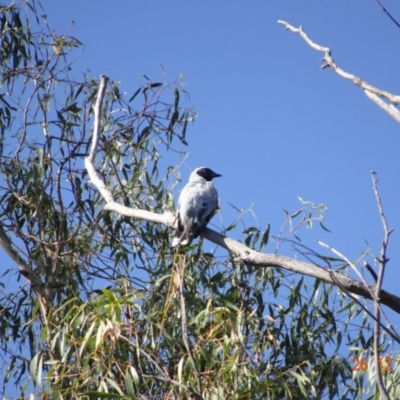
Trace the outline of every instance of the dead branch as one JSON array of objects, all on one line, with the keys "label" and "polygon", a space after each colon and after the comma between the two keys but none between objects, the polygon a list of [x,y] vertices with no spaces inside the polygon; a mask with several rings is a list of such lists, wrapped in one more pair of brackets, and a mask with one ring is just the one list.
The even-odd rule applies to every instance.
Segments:
[{"label": "dead branch", "polygon": [[388,258],[386,257],[386,253],[390,235],[393,230],[389,229],[377,186],[378,181],[375,172],[371,172],[372,183],[378,209],[383,227],[384,235],[382,243],[379,264],[379,269],[375,289],[375,295],[376,299],[374,307],[375,311],[374,336],[373,341],[376,371],[377,371],[377,384],[382,398],[389,400],[389,395],[383,383],[382,372],[379,366],[380,345],[379,343],[381,326],[380,321],[381,310],[380,307],[380,299],[381,289],[383,282],[384,275]]},{"label": "dead branch", "polygon": [[321,68],[329,67],[340,76],[345,79],[350,80],[358,86],[362,88],[367,96],[369,98],[390,115],[398,122],[400,122],[400,111],[385,102],[381,98],[386,99],[394,105],[400,104],[400,96],[391,93],[373,86],[355,75],[342,70],[335,62],[332,56],[330,48],[322,46],[312,41],[305,32],[302,27],[296,28],[285,21],[278,20],[279,24],[283,25],[285,29],[299,34],[309,46],[318,51],[324,53],[323,59],[324,63]]}]

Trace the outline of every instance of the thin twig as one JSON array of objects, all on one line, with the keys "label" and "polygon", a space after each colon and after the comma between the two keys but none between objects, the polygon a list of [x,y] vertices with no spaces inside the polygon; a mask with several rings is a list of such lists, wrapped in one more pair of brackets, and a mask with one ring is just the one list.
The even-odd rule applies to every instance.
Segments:
[{"label": "thin twig", "polygon": [[377,375],[377,384],[381,395],[384,399],[389,400],[389,396],[383,382],[381,370],[379,364],[379,355],[380,353],[379,349],[380,327],[380,294],[387,262],[388,260],[386,256],[389,239],[390,235],[393,230],[389,229],[378,190],[377,185],[378,180],[377,180],[375,172],[371,172],[371,177],[373,185],[373,189],[375,196],[378,209],[382,223],[384,232],[384,236],[381,247],[381,251],[379,263],[379,270],[375,290],[375,313],[374,336],[374,342],[373,340],[375,360]]},{"label": "thin twig", "polygon": [[[332,275],[332,279],[335,285],[342,291],[353,301],[357,303],[374,321],[376,320],[375,315],[364,306],[358,298],[347,291],[347,289],[342,286],[340,282],[336,280],[337,278],[332,270],[328,270]],[[394,330],[392,325],[386,326],[382,324],[381,323],[381,328],[389,334],[396,342],[400,344],[400,336]]]},{"label": "thin twig", "polygon": [[380,257],[379,264],[379,269],[378,276],[375,288],[375,294],[378,301],[380,300],[381,289],[382,287],[386,266],[388,259],[386,255],[390,236],[394,229],[389,229],[386,218],[384,212],[381,200],[377,187],[378,180],[376,178],[376,172],[371,172],[371,176],[373,187],[378,209],[380,215],[383,228],[384,232],[384,237],[382,241]]},{"label": "thin twig", "polygon": [[[383,314],[387,323],[391,327],[386,331],[390,332],[391,336],[398,338],[399,341],[400,339],[399,335],[395,331],[384,311],[382,310],[377,292],[377,284],[374,288],[368,285],[353,263],[349,259],[343,255],[338,251],[330,246],[318,240],[317,243],[326,248],[327,248],[349,265],[356,273],[364,284],[371,296],[371,298],[374,302],[375,315],[372,314],[365,306],[358,302],[365,312],[367,312],[375,321],[375,327],[377,323],[379,326],[383,326],[380,320],[380,314]],[[343,291],[348,295],[349,295],[348,289]],[[376,311],[379,311],[377,316]],[[349,296],[353,299],[355,297]],[[335,283],[338,284],[338,282]]]},{"label": "thin twig", "polygon": [[377,2],[384,12],[392,21],[393,22],[394,22],[396,26],[400,28],[400,24],[397,21],[386,9],[382,4],[380,1],[381,0],[377,0]]},{"label": "thin twig", "polygon": [[366,268],[373,278],[375,282],[377,281],[378,277],[376,273],[372,267],[370,266],[368,262],[364,261],[364,267]]},{"label": "thin twig", "polygon": [[369,292],[371,294],[371,298],[375,301],[376,300],[374,296],[375,296],[374,292],[370,286],[367,283],[364,278],[352,262],[345,256],[337,250],[335,249],[331,246],[322,242],[323,241],[316,240],[319,245],[328,249],[334,254],[342,259],[345,263],[349,265],[352,269],[358,276],[363,283],[365,287]]},{"label": "thin twig", "polygon": [[[389,320],[381,306],[381,299],[380,299],[384,273],[387,260],[386,255],[387,244],[392,230],[389,230],[377,188],[377,181],[375,178],[376,173],[372,172],[371,174],[373,182],[373,187],[379,211],[384,229],[385,236],[382,245],[380,268],[377,276],[376,283],[374,287],[369,286],[352,262],[338,251],[330,246],[318,240],[317,243],[333,252],[334,254],[338,256],[352,268],[359,277],[370,294],[374,304],[375,311],[380,313],[375,314],[374,321],[381,326],[380,317],[382,313],[387,323],[391,328],[392,333],[398,338],[399,336],[391,325]],[[366,312],[367,310],[363,307]]]},{"label": "thin twig", "polygon": [[389,229],[387,221],[384,213],[382,204],[377,187],[378,180],[376,178],[376,172],[372,171],[371,176],[373,184],[373,188],[376,200],[384,231],[385,237],[383,243],[385,245],[383,249],[386,253],[386,250],[390,234],[393,232],[393,229]]}]

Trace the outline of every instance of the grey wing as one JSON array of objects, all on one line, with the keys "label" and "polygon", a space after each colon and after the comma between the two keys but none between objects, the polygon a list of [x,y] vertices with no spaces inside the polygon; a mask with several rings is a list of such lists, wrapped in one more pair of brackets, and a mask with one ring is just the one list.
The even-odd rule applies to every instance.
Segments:
[{"label": "grey wing", "polygon": [[175,246],[180,243],[182,244],[186,244],[188,240],[189,236],[193,223],[193,217],[191,216],[190,205],[191,201],[190,190],[190,185],[186,185],[182,191],[178,201],[177,210],[176,221],[177,219],[176,228],[176,237],[173,239],[172,246]]},{"label": "grey wing", "polygon": [[200,211],[198,215],[197,222],[197,226],[194,231],[193,234],[193,238],[197,238],[213,217],[216,211],[219,207],[217,194],[216,193],[215,198],[210,199],[208,202],[203,202],[203,206]]},{"label": "grey wing", "polygon": [[178,200],[177,209],[178,210],[177,215],[178,223],[177,225],[178,231],[182,232],[184,229],[187,221],[189,217],[190,209],[190,186],[188,183],[182,190]]}]

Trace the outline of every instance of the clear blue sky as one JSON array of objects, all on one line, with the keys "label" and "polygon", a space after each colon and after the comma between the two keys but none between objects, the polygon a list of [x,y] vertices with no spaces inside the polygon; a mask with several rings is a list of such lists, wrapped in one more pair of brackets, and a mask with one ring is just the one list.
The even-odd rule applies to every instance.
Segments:
[{"label": "clear blue sky", "polygon": [[[327,205],[329,209],[328,226],[334,234],[327,234],[319,229],[302,232],[312,246],[316,238],[328,242],[351,259],[356,259],[369,242],[374,252],[378,254],[382,237],[382,228],[371,186],[370,170],[378,172],[381,195],[390,227],[398,229],[392,236],[384,288],[397,293],[400,279],[400,214],[398,202],[400,175],[400,126],[366,97],[362,91],[351,82],[343,80],[328,69],[320,70],[322,54],[310,49],[299,36],[284,29],[276,20],[283,19],[296,26],[302,25],[313,40],[332,49],[334,58],[342,68],[359,76],[374,85],[395,93],[400,93],[399,71],[400,67],[400,30],[387,17],[373,0],[301,1],[159,1],[62,1],[44,0],[43,5],[51,27],[59,33],[67,32],[71,20],[76,22],[71,33],[86,45],[85,51],[75,65],[77,72],[88,70],[97,75],[105,74],[114,80],[122,80],[122,88],[131,94],[143,81],[139,75],[143,72],[154,81],[163,80],[160,63],[167,68],[169,80],[174,80],[183,72],[192,103],[200,117],[189,127],[188,139],[191,156],[181,170],[184,182],[194,167],[205,165],[224,175],[215,182],[220,194],[223,221],[228,225],[237,215],[227,202],[246,210],[252,203],[261,229],[270,221],[273,235],[277,235],[284,219],[283,210],[293,211],[301,207],[297,197]],[[394,12],[399,8],[396,2],[386,0],[385,5]],[[237,240],[242,238],[240,229],[231,233]],[[221,219],[217,216],[213,222],[217,228],[221,226]],[[246,219],[249,225],[256,224],[250,214]]]}]

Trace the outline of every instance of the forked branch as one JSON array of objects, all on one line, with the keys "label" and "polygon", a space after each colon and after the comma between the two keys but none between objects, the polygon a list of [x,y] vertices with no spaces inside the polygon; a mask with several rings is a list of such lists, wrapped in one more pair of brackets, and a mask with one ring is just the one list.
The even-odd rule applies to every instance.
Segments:
[{"label": "forked branch", "polygon": [[[350,80],[363,89],[368,98],[374,102],[398,122],[400,122],[400,111],[394,106],[400,104],[400,96],[399,96],[378,88],[372,85],[353,74],[347,72],[343,70],[337,65],[332,56],[330,48],[317,44],[310,39],[302,27],[296,28],[291,25],[286,21],[278,20],[278,23],[284,26],[286,30],[289,30],[300,35],[309,46],[318,51],[324,53],[323,59],[324,63],[321,68],[323,69],[329,67],[340,76],[345,79]],[[386,103],[382,98],[386,100],[393,104]]]}]

